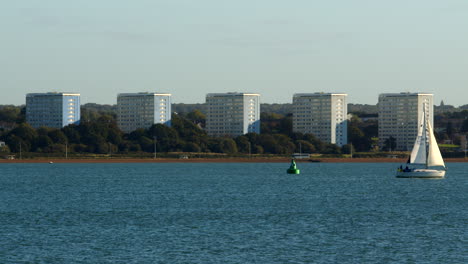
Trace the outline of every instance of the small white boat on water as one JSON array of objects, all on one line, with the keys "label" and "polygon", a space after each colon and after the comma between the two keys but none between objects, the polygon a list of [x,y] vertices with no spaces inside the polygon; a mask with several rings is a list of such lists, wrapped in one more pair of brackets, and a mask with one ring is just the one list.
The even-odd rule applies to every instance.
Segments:
[{"label": "small white boat on water", "polygon": [[436,141],[430,122],[428,121],[424,110],[422,120],[418,130],[418,134],[406,167],[400,166],[395,177],[402,178],[441,178],[445,178],[446,168],[441,153]]}]

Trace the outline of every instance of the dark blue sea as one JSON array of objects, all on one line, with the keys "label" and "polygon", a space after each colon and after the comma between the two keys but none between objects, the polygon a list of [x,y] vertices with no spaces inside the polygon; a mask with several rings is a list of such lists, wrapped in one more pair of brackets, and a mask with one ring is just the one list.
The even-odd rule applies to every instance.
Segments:
[{"label": "dark blue sea", "polygon": [[298,163],[301,175],[289,175],[285,173],[290,163],[248,163],[204,164],[196,163],[144,164],[0,164],[0,263],[263,263],[468,263],[468,164],[458,163],[448,164],[449,170],[444,180],[400,179],[393,177],[398,164],[382,163],[348,163],[344,164],[318,163]]}]

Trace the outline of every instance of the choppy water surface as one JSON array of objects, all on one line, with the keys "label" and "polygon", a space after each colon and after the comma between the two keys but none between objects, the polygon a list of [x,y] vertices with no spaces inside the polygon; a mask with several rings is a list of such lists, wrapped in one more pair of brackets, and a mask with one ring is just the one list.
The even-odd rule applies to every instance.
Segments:
[{"label": "choppy water surface", "polygon": [[289,164],[179,164],[0,164],[0,263],[468,263],[468,164],[450,164],[446,180],[396,179],[393,174],[397,164],[339,164],[299,163],[301,175],[286,175]]}]

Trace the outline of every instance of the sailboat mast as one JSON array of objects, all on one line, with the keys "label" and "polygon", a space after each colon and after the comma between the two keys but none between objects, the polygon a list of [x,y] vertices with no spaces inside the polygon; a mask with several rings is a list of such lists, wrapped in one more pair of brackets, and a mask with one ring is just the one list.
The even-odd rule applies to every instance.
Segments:
[{"label": "sailboat mast", "polygon": [[427,170],[428,166],[429,150],[429,145],[427,133],[428,133],[427,124],[426,109],[426,105],[427,104],[423,103],[423,123],[424,139],[426,150],[426,158],[425,167]]}]

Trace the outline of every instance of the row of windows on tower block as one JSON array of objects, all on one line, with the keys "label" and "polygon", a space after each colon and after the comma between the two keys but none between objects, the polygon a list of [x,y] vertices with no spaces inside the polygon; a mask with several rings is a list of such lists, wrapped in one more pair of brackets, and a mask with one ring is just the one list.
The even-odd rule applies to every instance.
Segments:
[{"label": "row of windows on tower block", "polygon": [[55,93],[34,93],[26,95],[26,121],[36,128],[43,126],[47,127],[60,128],[64,126],[78,122],[80,117],[80,105],[79,94]]},{"label": "row of windows on tower block", "polygon": [[164,110],[168,108],[165,106],[158,107],[144,106],[140,106],[134,105],[136,106],[119,106],[119,110],[122,111],[145,111],[158,110]]},{"label": "row of windows on tower block", "polygon": [[160,123],[169,125],[168,121],[171,117],[171,94],[141,93],[131,93],[129,94],[119,94],[117,100],[117,122],[120,128],[125,132],[130,132],[139,128],[149,128],[152,124]]},{"label": "row of windows on tower block", "polygon": [[[121,121],[126,121],[143,120],[151,120],[156,117],[150,115],[121,115],[123,116],[119,116],[118,120]],[[155,116],[165,120],[168,117],[165,115],[158,115],[160,116]]]},{"label": "row of windows on tower block", "polygon": [[235,136],[242,135],[251,132],[261,133],[257,125],[252,125],[259,121],[259,95],[252,95],[236,93],[229,93],[227,94],[208,94],[206,100],[207,109],[206,130],[210,136],[227,136],[225,135]]},{"label": "row of windows on tower block", "polygon": [[165,110],[161,111],[145,111],[141,109],[137,111],[120,111],[117,113],[119,117],[126,116],[136,116],[147,117],[151,117],[157,115],[165,115],[167,114]]}]

